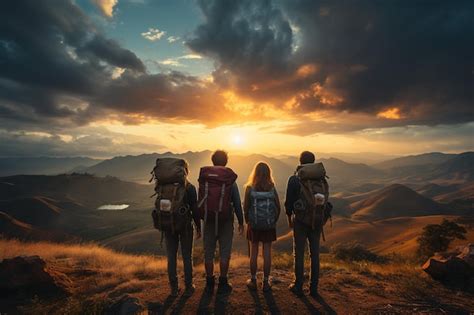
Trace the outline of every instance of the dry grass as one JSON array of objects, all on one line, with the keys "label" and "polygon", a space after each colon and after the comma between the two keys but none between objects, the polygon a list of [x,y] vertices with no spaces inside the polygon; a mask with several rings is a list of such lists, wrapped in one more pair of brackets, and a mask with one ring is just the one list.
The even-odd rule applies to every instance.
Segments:
[{"label": "dry grass", "polygon": [[149,274],[151,275],[157,272],[166,270],[166,259],[144,255],[137,255],[121,254],[94,244],[83,244],[79,245],[48,243],[49,242],[22,242],[15,240],[10,240],[0,239],[0,259],[9,258],[22,255],[38,255],[44,259],[51,262],[59,262],[64,266],[75,266],[82,267],[96,271],[103,274],[108,274],[118,276],[124,276]]}]

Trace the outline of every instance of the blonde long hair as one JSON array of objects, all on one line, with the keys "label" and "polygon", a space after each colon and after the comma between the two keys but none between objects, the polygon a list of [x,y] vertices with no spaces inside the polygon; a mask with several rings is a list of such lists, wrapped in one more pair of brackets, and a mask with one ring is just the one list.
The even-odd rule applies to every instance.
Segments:
[{"label": "blonde long hair", "polygon": [[274,180],[272,176],[272,171],[270,167],[267,163],[263,162],[258,162],[254,167],[252,173],[251,173],[245,186],[248,187],[252,187],[258,191],[270,191],[274,186]]}]

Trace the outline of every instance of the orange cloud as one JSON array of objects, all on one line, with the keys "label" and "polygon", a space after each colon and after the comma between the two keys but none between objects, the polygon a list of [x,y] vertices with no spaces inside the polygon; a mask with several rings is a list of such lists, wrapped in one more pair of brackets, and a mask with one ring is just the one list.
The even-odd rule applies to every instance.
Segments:
[{"label": "orange cloud", "polygon": [[402,118],[399,108],[395,107],[391,108],[389,108],[384,111],[379,112],[376,117],[388,119],[397,120]]},{"label": "orange cloud", "polygon": [[306,64],[301,66],[297,69],[296,76],[296,77],[301,78],[305,78],[309,76],[315,74],[318,69],[318,67],[314,64]]}]

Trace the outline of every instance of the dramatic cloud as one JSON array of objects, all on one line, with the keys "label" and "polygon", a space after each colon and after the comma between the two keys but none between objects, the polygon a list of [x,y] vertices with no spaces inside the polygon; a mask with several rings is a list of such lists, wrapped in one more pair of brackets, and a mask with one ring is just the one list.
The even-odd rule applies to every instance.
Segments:
[{"label": "dramatic cloud", "polygon": [[[198,1],[205,20],[188,37],[187,45],[191,52],[182,52],[152,60],[147,60],[147,64],[175,66],[187,65],[186,70],[203,60],[214,62],[215,70],[205,78],[176,72],[149,73],[141,59],[120,42],[110,38],[71,0],[56,0],[44,1],[19,0],[6,2],[0,12],[0,126],[6,132],[41,132],[47,129],[49,134],[56,135],[67,129],[102,122],[119,121],[126,124],[162,121],[178,124],[191,122],[209,127],[233,123],[252,123],[261,120],[289,121],[279,132],[296,135],[357,133],[362,130],[432,125],[458,125],[474,121],[473,97],[474,33],[474,1],[434,2],[428,5],[423,1],[334,1],[328,2],[293,0]],[[156,28],[151,28],[140,34],[149,41],[164,39],[171,43],[180,39]],[[116,1],[97,1],[96,4],[106,16],[112,17]],[[168,45],[169,50],[177,50],[177,46]]]},{"label": "dramatic cloud", "polygon": [[199,1],[206,20],[195,32],[195,36],[188,43],[189,47],[198,53],[218,60],[218,67],[214,73],[214,81],[223,88],[231,89],[246,97],[256,101],[268,100],[294,113],[311,113],[324,111],[365,113],[373,116],[375,122],[383,118],[390,125],[456,123],[474,121],[473,99],[474,27],[472,20],[474,5],[473,1],[442,2],[436,1],[427,6],[425,1],[337,1],[325,2],[300,0],[276,1],[244,1],[226,2],[216,1]]},{"label": "dramatic cloud", "polygon": [[[4,129],[19,129],[36,130],[53,125],[56,129],[85,125],[93,121],[115,119],[130,123],[153,119],[179,119],[215,124],[217,120],[226,121],[233,119],[231,113],[225,106],[225,101],[216,87],[195,77],[182,75],[177,73],[151,75],[146,73],[146,69],[142,61],[132,52],[124,48],[116,41],[108,38],[98,30],[80,8],[70,1],[55,0],[43,2],[21,0],[6,4],[0,14],[0,122]],[[195,59],[201,57],[195,54],[189,54],[176,59]]]},{"label": "dramatic cloud", "polygon": [[113,16],[113,10],[114,6],[118,3],[118,0],[91,0],[91,2],[97,6],[105,16],[110,18],[111,17]]},{"label": "dramatic cloud", "polygon": [[8,132],[0,129],[0,157],[11,156],[87,156],[99,158],[108,158],[113,156],[129,154],[142,154],[146,152],[156,152],[168,149],[164,146],[156,143],[155,139],[133,136],[109,131],[104,128],[91,128],[78,128],[65,134],[60,134],[44,132]]}]

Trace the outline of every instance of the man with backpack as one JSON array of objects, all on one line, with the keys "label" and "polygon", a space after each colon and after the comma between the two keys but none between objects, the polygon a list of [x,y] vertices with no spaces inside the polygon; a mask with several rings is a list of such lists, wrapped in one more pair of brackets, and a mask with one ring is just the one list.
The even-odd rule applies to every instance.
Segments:
[{"label": "man with backpack", "polygon": [[193,282],[192,250],[193,248],[193,229],[192,220],[195,223],[198,240],[201,236],[201,230],[199,216],[197,210],[197,196],[195,187],[187,181],[188,169],[188,165],[185,160],[173,158],[158,158],[152,173],[155,184],[155,193],[157,197],[155,204],[155,209],[152,213],[153,220],[155,228],[159,229],[164,237],[166,245],[167,261],[167,267],[171,292],[171,296],[176,297],[179,293],[177,273],[177,254],[179,245],[181,245],[181,254],[183,259],[185,287],[184,296],[191,296],[195,290]]},{"label": "man with backpack", "polygon": [[287,189],[285,205],[289,227],[293,229],[294,245],[294,256],[295,280],[289,287],[290,291],[299,296],[303,296],[304,268],[304,254],[307,241],[309,245],[311,260],[310,294],[313,298],[318,296],[319,269],[320,265],[319,261],[320,235],[324,237],[323,226],[327,221],[331,214],[332,205],[328,202],[329,192],[329,188],[324,167],[322,163],[315,163],[315,157],[313,153],[304,150],[301,154],[299,159],[300,163],[294,175],[289,178]]},{"label": "man with backpack", "polygon": [[214,259],[216,248],[216,243],[219,242],[220,268],[220,274],[217,293],[227,294],[232,291],[232,286],[228,281],[227,276],[231,255],[233,235],[234,212],[238,220],[238,231],[241,236],[243,233],[243,217],[240,197],[238,187],[236,183],[237,176],[230,168],[226,167],[228,160],[227,152],[220,150],[216,150],[211,157],[214,166],[201,167],[199,178],[199,213],[204,222],[203,240],[205,260],[206,280],[206,291],[211,295],[215,287],[214,266]]}]

